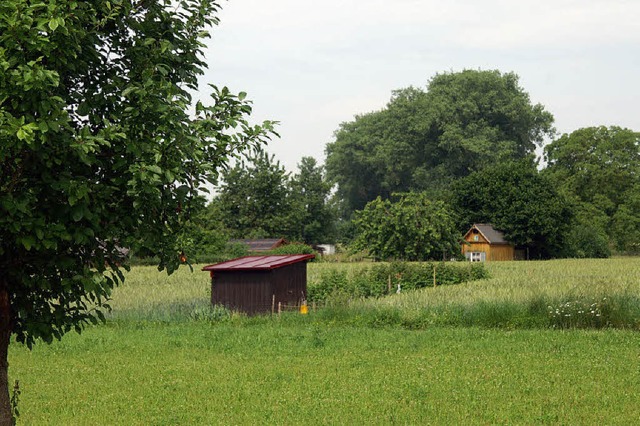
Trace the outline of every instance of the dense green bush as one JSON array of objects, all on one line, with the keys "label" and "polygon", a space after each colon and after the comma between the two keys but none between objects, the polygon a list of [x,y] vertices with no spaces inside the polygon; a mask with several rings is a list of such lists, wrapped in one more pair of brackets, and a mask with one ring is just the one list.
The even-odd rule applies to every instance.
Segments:
[{"label": "dense green bush", "polygon": [[309,301],[322,302],[373,297],[379,297],[400,291],[412,290],[431,286],[436,285],[448,285],[481,279],[488,278],[488,270],[480,263],[472,264],[420,263],[395,262],[386,264],[378,264],[370,268],[359,270],[357,274],[348,275],[346,271],[330,270],[322,274],[317,283],[310,284],[308,291]]},{"label": "dense green bush", "polygon": [[306,254],[316,254],[315,250],[311,246],[301,243],[290,243],[265,252],[261,252],[260,254],[283,255]]}]

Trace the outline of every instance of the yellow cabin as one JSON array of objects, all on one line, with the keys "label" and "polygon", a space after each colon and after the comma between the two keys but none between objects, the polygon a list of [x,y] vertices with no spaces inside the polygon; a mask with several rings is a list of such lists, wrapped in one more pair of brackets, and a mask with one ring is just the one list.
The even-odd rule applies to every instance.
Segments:
[{"label": "yellow cabin", "polygon": [[468,260],[473,262],[482,261],[506,261],[515,259],[515,246],[504,239],[504,233],[494,229],[491,224],[474,224],[464,236],[464,243],[462,243],[462,252]]}]

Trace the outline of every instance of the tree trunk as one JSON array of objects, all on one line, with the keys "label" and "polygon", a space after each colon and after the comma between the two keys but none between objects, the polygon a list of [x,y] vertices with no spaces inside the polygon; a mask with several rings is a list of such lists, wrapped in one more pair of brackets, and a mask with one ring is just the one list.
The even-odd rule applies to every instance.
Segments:
[{"label": "tree trunk", "polygon": [[0,280],[0,426],[9,426],[13,425],[13,419],[9,394],[8,371],[8,350],[11,334],[11,309],[7,283]]}]

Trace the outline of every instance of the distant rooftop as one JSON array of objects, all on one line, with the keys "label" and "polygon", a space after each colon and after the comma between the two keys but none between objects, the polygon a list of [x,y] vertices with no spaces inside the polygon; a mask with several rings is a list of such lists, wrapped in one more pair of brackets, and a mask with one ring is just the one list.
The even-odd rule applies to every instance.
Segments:
[{"label": "distant rooftop", "polygon": [[476,228],[485,238],[489,243],[496,244],[509,244],[509,242],[505,239],[504,234],[500,231],[496,230],[491,224],[474,224],[471,228]]}]

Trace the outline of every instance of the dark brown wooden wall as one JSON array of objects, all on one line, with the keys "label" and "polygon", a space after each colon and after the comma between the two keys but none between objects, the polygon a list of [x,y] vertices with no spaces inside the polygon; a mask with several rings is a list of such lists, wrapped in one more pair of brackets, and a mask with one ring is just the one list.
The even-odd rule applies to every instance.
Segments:
[{"label": "dark brown wooden wall", "polygon": [[284,305],[298,305],[302,299],[306,298],[306,261],[298,263],[269,271],[225,271],[215,272],[212,281],[211,304],[220,304],[232,309],[252,314],[271,311],[274,294],[276,310],[279,301]]},{"label": "dark brown wooden wall", "polygon": [[306,299],[306,285],[307,281],[306,272],[306,262],[300,262],[295,264],[273,270],[273,287],[276,298],[276,303],[281,302],[286,305],[299,305],[301,300]]},{"label": "dark brown wooden wall", "polygon": [[211,298],[212,304],[220,304],[234,310],[239,310],[249,313],[253,313],[271,310],[271,293],[270,272],[250,271],[246,271],[230,272],[225,271],[223,272],[216,272],[212,281],[212,291]]}]

